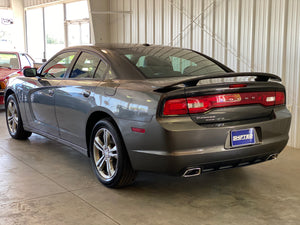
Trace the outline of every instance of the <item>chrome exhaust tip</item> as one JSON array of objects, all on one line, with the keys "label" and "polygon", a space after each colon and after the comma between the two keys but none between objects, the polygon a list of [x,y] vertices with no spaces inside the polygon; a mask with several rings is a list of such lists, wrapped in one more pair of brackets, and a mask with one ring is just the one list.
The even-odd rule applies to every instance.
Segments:
[{"label": "chrome exhaust tip", "polygon": [[278,154],[277,153],[275,154],[271,154],[267,159],[267,160],[271,160],[276,159],[278,158]]},{"label": "chrome exhaust tip", "polygon": [[186,170],[182,176],[188,178],[186,177],[191,177],[200,175],[201,173],[201,168],[190,168]]}]

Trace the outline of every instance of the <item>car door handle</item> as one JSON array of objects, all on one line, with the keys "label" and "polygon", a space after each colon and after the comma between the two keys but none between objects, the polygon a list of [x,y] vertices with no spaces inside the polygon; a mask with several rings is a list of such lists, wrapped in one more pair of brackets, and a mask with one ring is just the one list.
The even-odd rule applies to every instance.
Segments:
[{"label": "car door handle", "polygon": [[92,91],[86,90],[82,92],[83,96],[87,98],[88,97],[90,96],[91,92]]},{"label": "car door handle", "polygon": [[54,90],[49,90],[48,93],[51,97],[52,96],[54,95]]}]

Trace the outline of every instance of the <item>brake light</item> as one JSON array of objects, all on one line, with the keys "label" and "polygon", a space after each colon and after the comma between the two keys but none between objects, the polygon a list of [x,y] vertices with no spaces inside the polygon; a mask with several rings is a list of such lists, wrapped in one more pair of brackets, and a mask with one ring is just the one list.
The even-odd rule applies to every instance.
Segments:
[{"label": "brake light", "polygon": [[272,106],[285,104],[285,96],[284,92],[277,92],[259,92],[239,93],[223,94],[203,96],[184,98],[167,100],[164,107],[163,114],[166,115],[181,115],[188,114],[203,113],[214,108],[228,107],[233,106],[243,105],[260,104],[264,106]]},{"label": "brake light", "polygon": [[247,87],[247,84],[233,84],[228,87],[230,88],[236,88]]},{"label": "brake light", "polygon": [[164,109],[163,114],[166,115],[180,115],[187,114],[188,112],[186,101],[186,99],[185,98],[182,98],[178,99],[173,99],[166,101],[165,106],[164,104]]},{"label": "brake light", "polygon": [[275,105],[281,105],[285,104],[285,93],[283,92],[276,92],[276,96],[275,99],[276,97]]}]

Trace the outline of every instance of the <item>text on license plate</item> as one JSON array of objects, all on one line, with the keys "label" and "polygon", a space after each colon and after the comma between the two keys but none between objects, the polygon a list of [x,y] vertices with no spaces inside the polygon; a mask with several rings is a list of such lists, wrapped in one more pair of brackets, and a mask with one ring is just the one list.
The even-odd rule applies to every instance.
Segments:
[{"label": "text on license plate", "polygon": [[249,128],[251,129],[247,129],[231,131],[231,146],[234,147],[248,145],[255,144],[255,132],[254,128]]}]

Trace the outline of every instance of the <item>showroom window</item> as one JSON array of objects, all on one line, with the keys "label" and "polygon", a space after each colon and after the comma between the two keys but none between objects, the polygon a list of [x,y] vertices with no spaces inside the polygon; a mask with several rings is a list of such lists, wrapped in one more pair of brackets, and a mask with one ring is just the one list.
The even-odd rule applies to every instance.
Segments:
[{"label": "showroom window", "polygon": [[[89,20],[88,7],[85,1],[81,1],[79,2],[75,2],[66,4],[66,20],[68,39],[67,37],[68,46],[72,46],[80,44],[90,44],[90,31]],[[81,11],[81,13],[77,12]]]},{"label": "showroom window", "polygon": [[57,52],[65,47],[77,45],[89,44],[91,43],[90,34],[90,28],[89,15],[87,1],[80,1],[69,3],[58,4],[44,7],[26,10],[27,47],[28,53],[38,62],[49,59]]},{"label": "showroom window", "polygon": [[2,9],[0,9],[0,50],[10,50],[14,48],[12,40],[13,32],[13,15],[12,10]]}]

